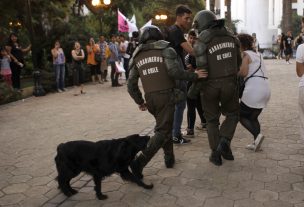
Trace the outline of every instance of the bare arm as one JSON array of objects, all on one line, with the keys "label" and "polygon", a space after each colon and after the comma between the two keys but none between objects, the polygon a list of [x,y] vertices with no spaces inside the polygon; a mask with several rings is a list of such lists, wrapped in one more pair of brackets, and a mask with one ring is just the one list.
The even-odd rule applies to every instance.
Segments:
[{"label": "bare arm", "polygon": [[23,53],[24,52],[25,53],[30,51],[31,49],[31,43],[29,46],[23,49],[21,49]]},{"label": "bare arm", "polygon": [[51,51],[53,58],[57,58],[58,57],[58,53],[56,49],[54,47]]},{"label": "bare arm", "polygon": [[187,42],[183,42],[182,44],[181,42],[181,46],[188,54],[189,52],[189,54],[194,56],[194,54],[193,47]]},{"label": "bare arm", "polygon": [[85,56],[84,51],[81,49],[81,56],[79,56],[81,61],[82,60],[86,57]]},{"label": "bare arm", "polygon": [[93,52],[92,46],[90,45],[86,45],[86,50],[88,54],[89,54]]},{"label": "bare arm", "polygon": [[75,50],[72,50],[71,54],[74,60],[79,60],[77,55],[76,54]]},{"label": "bare arm", "polygon": [[238,73],[240,76],[245,77],[248,75],[249,67],[250,62],[251,64],[251,60],[248,54],[244,52],[244,57],[243,55],[242,63],[240,67],[240,71]]},{"label": "bare arm", "polygon": [[101,53],[100,48],[98,44],[95,44],[93,49],[94,53],[100,53],[100,51]]},{"label": "bare arm", "polygon": [[17,64],[21,64],[20,63],[15,56],[11,54],[11,51],[12,47],[10,46],[5,46],[7,51],[8,51],[8,54],[11,60],[12,61],[16,62]]},{"label": "bare arm", "polygon": [[302,77],[302,76],[304,73],[304,64],[302,63],[296,62],[296,69],[297,75],[298,77]]},{"label": "bare arm", "polygon": [[5,46],[6,50],[7,50],[9,55],[14,62],[17,62],[18,61],[17,58],[12,55],[11,52],[12,47],[10,46]]}]

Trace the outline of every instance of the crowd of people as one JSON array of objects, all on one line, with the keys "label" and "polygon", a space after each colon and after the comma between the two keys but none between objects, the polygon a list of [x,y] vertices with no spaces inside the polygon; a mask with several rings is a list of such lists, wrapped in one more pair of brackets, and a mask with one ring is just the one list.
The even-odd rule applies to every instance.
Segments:
[{"label": "crowd of people", "polygon": [[[112,35],[109,42],[106,42],[104,36],[100,35],[99,40],[95,42],[94,38],[90,37],[87,43],[83,48],[78,40],[74,42],[74,46],[71,50],[71,54],[72,60],[71,65],[73,73],[73,84],[80,90],[75,91],[74,95],[85,94],[84,88],[85,72],[85,63],[90,71],[92,83],[97,83],[102,84],[108,81],[107,77],[108,73],[108,65],[111,65],[111,75],[110,75],[112,86],[115,87],[123,86],[118,81],[118,77],[122,75],[122,71],[117,71],[117,65],[123,65],[126,79],[128,79],[128,63],[132,53],[138,45],[138,32],[133,32],[130,44],[124,35]],[[24,56],[27,53],[31,50],[31,45],[25,48],[22,48],[19,42],[17,34],[13,33],[9,36],[8,41],[4,46],[0,48],[1,52],[1,66],[0,75],[7,84],[10,89],[20,92],[22,91],[20,81],[21,72],[25,65]],[[64,52],[66,48],[62,48],[59,40],[56,40],[53,47],[50,52],[52,57],[53,69],[55,76],[55,88],[57,92],[61,93],[66,90],[65,86],[66,55]]]},{"label": "crowd of people", "polygon": [[[106,42],[104,36],[101,34],[97,43],[92,36],[83,50],[78,40],[75,42],[73,50],[71,51],[72,59],[73,81],[75,86],[79,88],[74,94],[75,96],[86,93],[84,89],[84,64],[87,64],[90,71],[92,83],[97,83],[102,84],[107,81],[108,69],[108,64],[111,68],[111,72],[110,76],[112,87],[118,87],[123,85],[119,83],[119,78],[122,74],[122,71],[118,70],[118,65],[122,65],[125,73],[126,81],[128,78],[128,64],[130,57],[138,43],[138,32],[133,32],[130,44],[129,43],[124,35],[111,35],[110,41]],[[53,49],[52,50],[53,63],[56,80],[56,90],[61,93],[61,92],[65,91],[64,85],[65,63],[65,56],[58,40],[56,41]]]}]

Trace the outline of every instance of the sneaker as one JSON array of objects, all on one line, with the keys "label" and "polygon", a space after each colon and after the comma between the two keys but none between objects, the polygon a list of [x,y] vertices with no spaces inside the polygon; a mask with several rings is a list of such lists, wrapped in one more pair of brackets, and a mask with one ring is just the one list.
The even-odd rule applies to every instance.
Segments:
[{"label": "sneaker", "polygon": [[196,129],[199,130],[206,130],[207,124],[205,123],[201,123],[200,126],[196,126]]},{"label": "sneaker", "polygon": [[185,144],[186,144],[192,141],[188,139],[186,139],[181,135],[177,137],[173,137],[172,140],[173,138],[173,143],[176,144],[182,144],[180,145]]},{"label": "sneaker", "polygon": [[254,152],[255,150],[255,152],[259,150],[264,139],[264,136],[261,134],[259,134],[255,140],[254,142],[255,144]]},{"label": "sneaker", "polygon": [[209,158],[209,161],[213,163],[214,165],[218,166],[222,165],[221,153],[215,150],[213,150]]},{"label": "sneaker", "polygon": [[183,137],[184,136],[188,138],[194,138],[195,137],[194,132],[194,130],[192,129],[185,129],[187,130],[183,133]]},{"label": "sneaker", "polygon": [[60,93],[64,92],[60,89],[57,89],[58,94],[59,93]]},{"label": "sneaker", "polygon": [[256,148],[255,143],[250,144],[246,145],[246,147],[245,148],[249,150],[254,150]]}]

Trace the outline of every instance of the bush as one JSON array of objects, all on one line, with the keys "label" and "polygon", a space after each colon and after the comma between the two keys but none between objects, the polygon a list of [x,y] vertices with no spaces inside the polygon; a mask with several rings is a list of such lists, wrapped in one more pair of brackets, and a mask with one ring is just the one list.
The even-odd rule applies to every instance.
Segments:
[{"label": "bush", "polygon": [[0,104],[3,104],[7,103],[21,99],[21,93],[14,91],[11,90],[5,82],[0,80]]}]

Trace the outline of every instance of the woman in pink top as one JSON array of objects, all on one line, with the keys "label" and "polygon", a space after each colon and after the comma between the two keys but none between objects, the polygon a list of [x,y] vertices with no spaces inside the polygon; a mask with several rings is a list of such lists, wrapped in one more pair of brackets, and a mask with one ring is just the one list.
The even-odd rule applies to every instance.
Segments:
[{"label": "woman in pink top", "polygon": [[65,88],[65,56],[63,50],[60,46],[60,42],[57,40],[54,45],[54,47],[51,51],[53,59],[53,65],[55,73],[56,81],[56,88],[59,93],[65,91],[64,86]]},{"label": "woman in pink top", "polygon": [[10,66],[11,59],[7,52],[5,48],[1,48],[1,59],[0,57],[1,68],[0,73],[4,80],[7,84],[10,89],[12,90],[12,78],[11,80],[12,74]]}]

